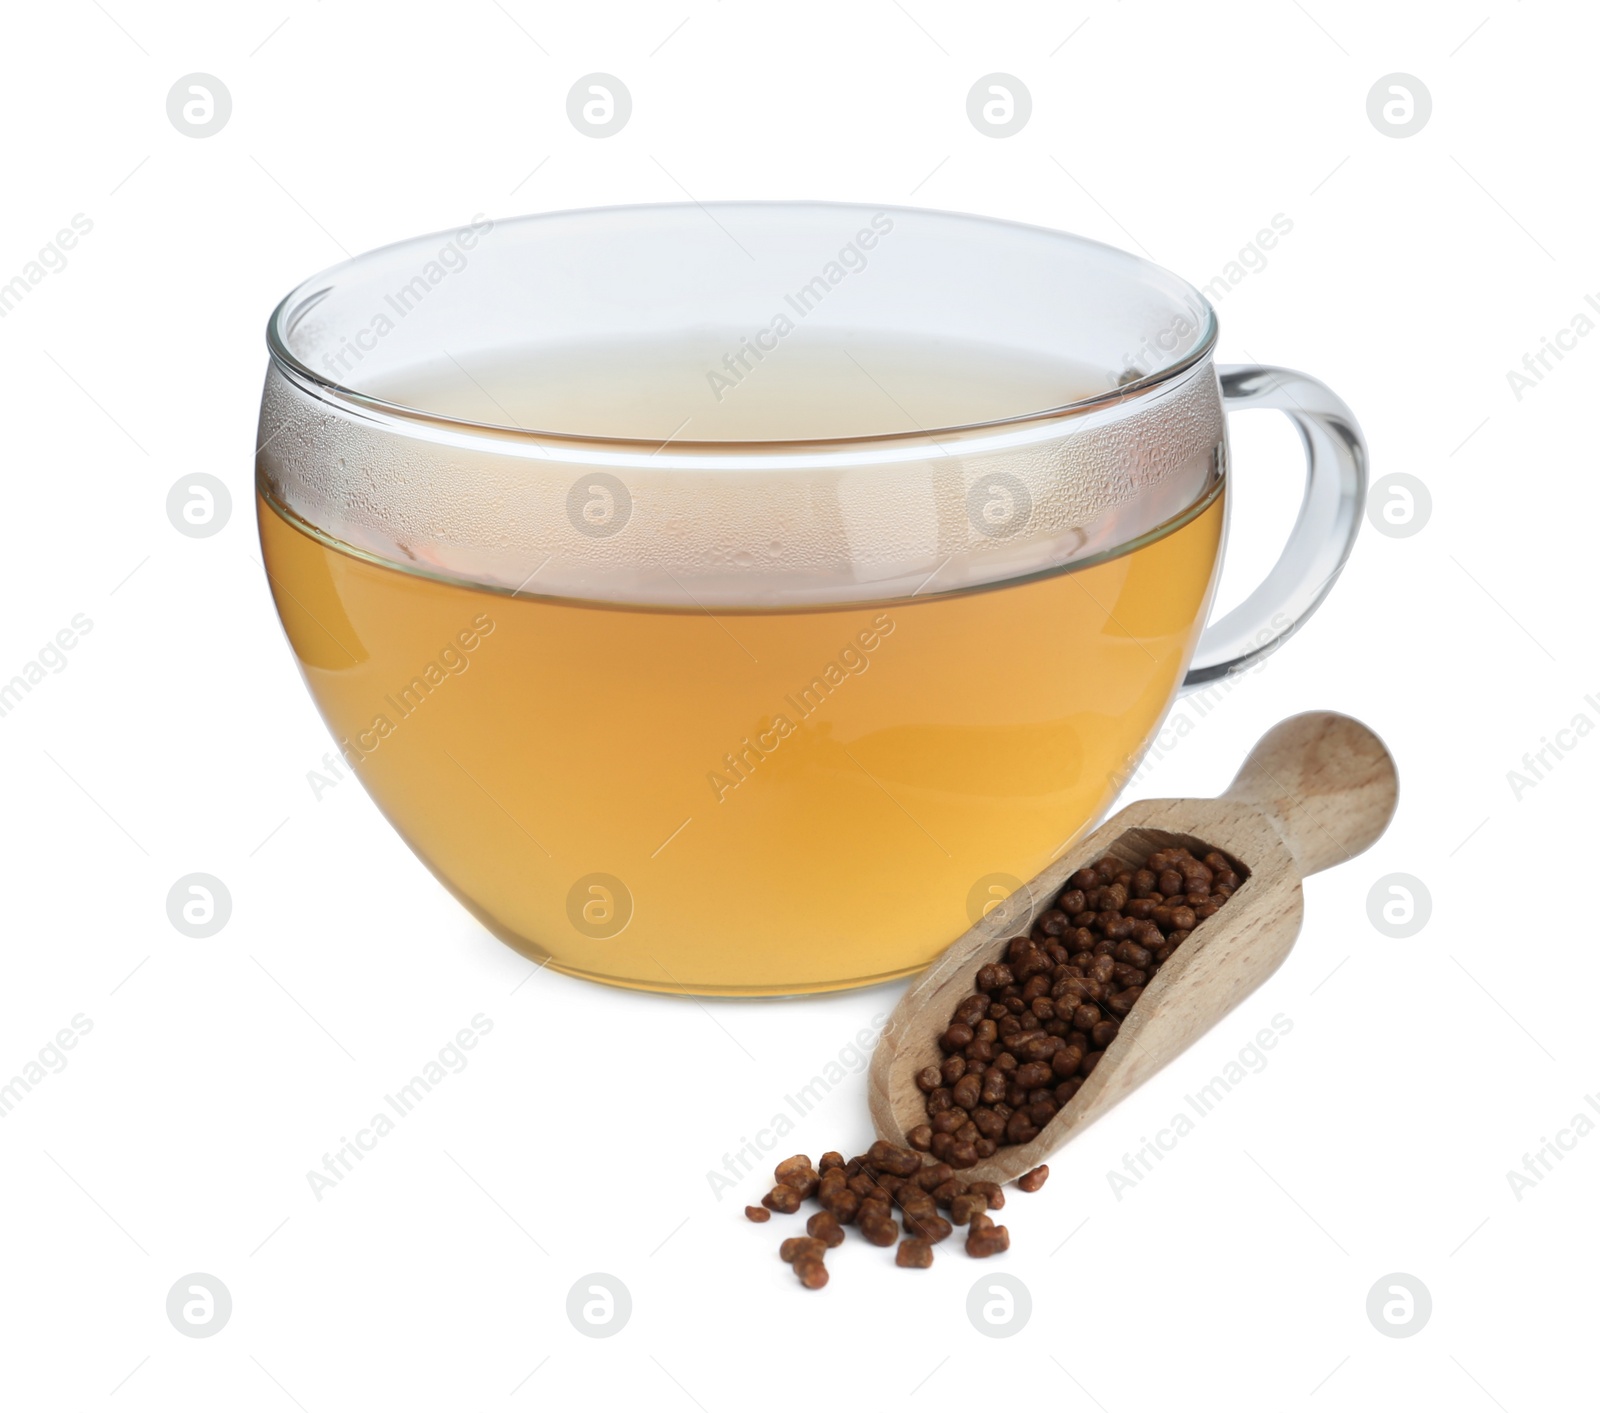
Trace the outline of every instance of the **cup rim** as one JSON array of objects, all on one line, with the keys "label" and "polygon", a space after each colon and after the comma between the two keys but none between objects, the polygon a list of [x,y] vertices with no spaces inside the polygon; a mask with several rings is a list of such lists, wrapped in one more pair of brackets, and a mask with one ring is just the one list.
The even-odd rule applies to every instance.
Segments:
[{"label": "cup rim", "polygon": [[361,416],[415,426],[425,434],[501,445],[536,447],[548,444],[593,450],[613,448],[621,454],[657,453],[670,445],[676,454],[719,461],[758,454],[819,453],[846,448],[894,447],[1004,431],[1044,428],[1140,399],[1182,378],[1213,355],[1220,329],[1214,308],[1195,285],[1145,257],[1070,231],[976,213],[913,206],[808,199],[627,203],[527,213],[495,221],[496,226],[537,222],[554,218],[697,209],[706,212],[753,208],[817,208],[943,218],[1038,235],[1106,254],[1159,276],[1190,297],[1204,316],[1198,338],[1183,355],[1123,385],[1068,403],[1002,418],[910,430],[835,437],[716,440],[638,438],[510,426],[438,414],[364,393],[312,368],[288,346],[295,325],[331,292],[334,277],[357,263],[409,245],[430,245],[452,233],[444,231],[408,237],[368,250],[322,270],[291,289],[273,309],[265,329],[269,355],[278,372],[310,396]]}]

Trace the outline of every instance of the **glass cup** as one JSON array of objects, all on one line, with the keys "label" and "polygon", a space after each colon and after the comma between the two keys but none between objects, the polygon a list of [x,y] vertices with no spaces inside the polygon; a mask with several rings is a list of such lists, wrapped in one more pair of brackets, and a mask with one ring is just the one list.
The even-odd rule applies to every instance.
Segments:
[{"label": "glass cup", "polygon": [[[285,631],[340,753],[417,856],[490,931],[525,955],[575,975],[655,991],[767,995],[845,988],[911,973],[1090,827],[1126,780],[1179,689],[1233,673],[1281,645],[1327,594],[1353,542],[1364,490],[1366,450],[1350,410],[1318,381],[1280,368],[1213,366],[1216,317],[1195,288],[1141,259],[1071,235],[967,215],[822,203],[725,203],[601,209],[524,217],[402,242],[335,266],[291,292],[272,315],[258,446],[258,507],[266,569]],[[1276,567],[1242,605],[1207,626],[1226,525],[1228,407],[1277,407],[1299,428],[1306,451],[1305,503]]]}]

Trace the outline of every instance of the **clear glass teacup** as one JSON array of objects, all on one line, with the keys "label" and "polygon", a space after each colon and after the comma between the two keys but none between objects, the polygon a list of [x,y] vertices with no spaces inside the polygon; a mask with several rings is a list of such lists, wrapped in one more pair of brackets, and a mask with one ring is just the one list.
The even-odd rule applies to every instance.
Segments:
[{"label": "clear glass teacup", "polygon": [[[259,517],[267,571],[286,633],[340,752],[413,851],[484,925],[523,954],[575,975],[664,992],[783,994],[860,985],[912,972],[1091,825],[1116,793],[1180,688],[1240,669],[1293,633],[1334,582],[1358,527],[1366,454],[1353,416],[1324,386],[1287,369],[1214,367],[1215,315],[1196,289],[1141,259],[1067,234],[964,215],[822,203],[733,203],[601,209],[475,223],[354,258],[302,284],[272,314],[258,456]],[[1225,532],[1228,405],[1276,406],[1295,420],[1307,450],[1306,501],[1277,566],[1237,610],[1206,626]]]}]

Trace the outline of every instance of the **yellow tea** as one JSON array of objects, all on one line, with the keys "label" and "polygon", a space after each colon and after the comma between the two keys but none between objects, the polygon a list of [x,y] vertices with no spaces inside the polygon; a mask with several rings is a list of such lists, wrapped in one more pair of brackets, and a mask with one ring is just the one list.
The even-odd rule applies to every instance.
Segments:
[{"label": "yellow tea", "polygon": [[526,955],[572,973],[652,990],[766,994],[828,989],[911,973],[971,924],[973,913],[1034,874],[1101,813],[1169,703],[1206,617],[1225,516],[1221,480],[1187,512],[1142,542],[1090,565],[976,590],[795,610],[631,606],[547,598],[445,582],[352,553],[261,501],[263,551],[278,609],[318,706],[366,789],[419,857],[493,933]]}]

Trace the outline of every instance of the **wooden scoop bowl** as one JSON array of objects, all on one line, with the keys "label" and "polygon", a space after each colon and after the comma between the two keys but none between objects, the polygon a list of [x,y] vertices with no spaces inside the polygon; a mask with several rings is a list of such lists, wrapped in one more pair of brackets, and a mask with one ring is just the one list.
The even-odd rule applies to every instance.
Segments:
[{"label": "wooden scoop bowl", "polygon": [[1215,848],[1234,860],[1244,881],[1222,908],[1198,925],[1145,987],[1095,1068],[1069,1103],[1027,1144],[1007,1145],[959,1174],[961,1180],[1007,1182],[1032,1169],[1182,1052],[1260,986],[1285,959],[1299,932],[1303,912],[1301,879],[1360,854],[1380,837],[1394,813],[1399,789],[1395,765],[1382,741],[1362,723],[1332,712],[1309,712],[1281,722],[1261,739],[1221,798],[1152,800],[1133,803],[1083,840],[957,940],[910,985],[882,1033],[869,1072],[869,1106],[878,1137],[905,1147],[909,1130],[929,1120],[914,1075],[943,1058],[938,1042],[957,1005],[974,992],[977,969],[1003,957],[1008,938],[1028,932],[1076,871],[1109,854],[1136,865],[1158,848],[1186,846],[1199,857]]}]

